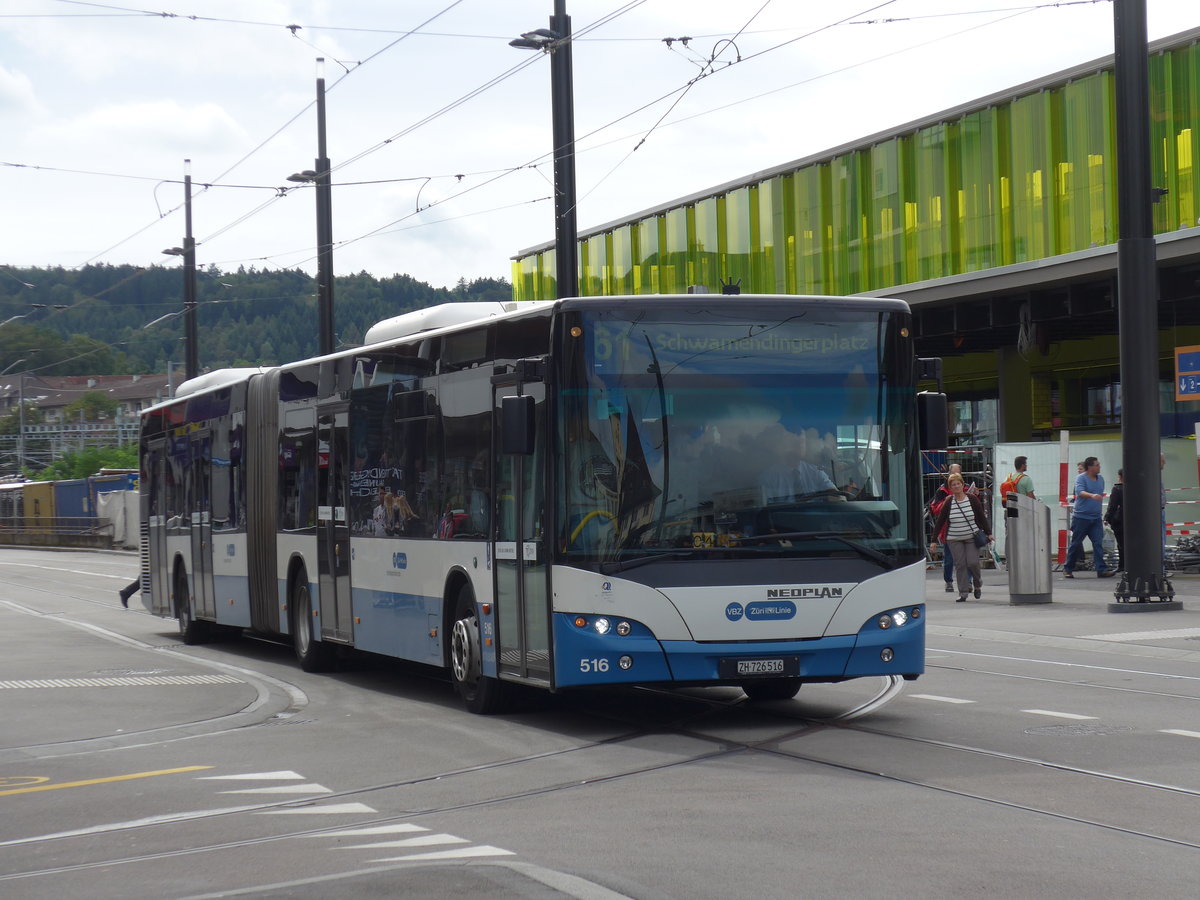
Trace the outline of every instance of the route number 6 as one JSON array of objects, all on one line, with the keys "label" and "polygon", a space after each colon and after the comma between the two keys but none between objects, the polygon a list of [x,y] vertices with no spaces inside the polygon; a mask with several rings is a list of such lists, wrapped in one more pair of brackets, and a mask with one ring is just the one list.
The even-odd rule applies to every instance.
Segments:
[{"label": "route number 6", "polygon": [[585,673],[595,672],[602,673],[609,671],[609,661],[605,658],[600,658],[596,659],[580,659],[580,672]]}]

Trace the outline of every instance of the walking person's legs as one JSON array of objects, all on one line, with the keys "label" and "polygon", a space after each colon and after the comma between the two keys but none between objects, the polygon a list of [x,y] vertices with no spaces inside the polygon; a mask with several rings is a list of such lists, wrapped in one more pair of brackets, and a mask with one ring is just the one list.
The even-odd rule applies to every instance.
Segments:
[{"label": "walking person's legs", "polygon": [[970,582],[974,584],[974,597],[978,599],[981,595],[982,581],[982,572],[980,550],[975,546],[974,541],[964,543],[965,550],[966,566]]},{"label": "walking person's legs", "polygon": [[1066,560],[1063,567],[1064,576],[1073,577],[1073,571],[1082,554],[1082,545],[1084,538],[1084,529],[1081,527],[1087,523],[1075,517],[1071,521],[1070,529],[1071,535]]},{"label": "walking person's legs", "polygon": [[1108,577],[1114,574],[1107,566],[1104,556],[1103,542],[1104,532],[1103,521],[1098,519],[1088,521],[1087,535],[1092,545],[1094,565],[1098,577]]},{"label": "walking person's legs", "polygon": [[970,587],[968,563],[968,551],[974,549],[973,541],[966,541],[948,540],[945,545],[950,549],[953,556],[956,584],[960,601],[965,600]]}]

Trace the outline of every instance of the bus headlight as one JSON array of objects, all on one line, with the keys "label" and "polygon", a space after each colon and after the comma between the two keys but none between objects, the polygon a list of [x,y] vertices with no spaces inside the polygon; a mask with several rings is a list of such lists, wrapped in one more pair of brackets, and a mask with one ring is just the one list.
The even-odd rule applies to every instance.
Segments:
[{"label": "bus headlight", "polygon": [[877,623],[879,628],[885,630],[891,628],[893,624],[892,616],[888,614],[882,614],[877,621]]},{"label": "bus headlight", "polygon": [[598,634],[603,635],[607,634],[611,629],[611,621],[604,617],[599,617],[594,621],[593,626],[594,629]]},{"label": "bus headlight", "polygon": [[615,630],[619,636],[626,636],[631,633],[632,627],[628,621],[621,621],[617,623]]},{"label": "bus headlight", "polygon": [[881,650],[880,657],[881,661],[885,663],[890,663],[894,657],[894,651],[890,648],[884,648]]},{"label": "bus headlight", "polygon": [[909,617],[905,611],[901,610],[898,610],[892,614],[892,618],[897,626],[903,626],[908,621]]},{"label": "bus headlight", "polygon": [[631,668],[633,664],[633,658],[627,655],[623,655],[618,660],[619,667],[623,670],[627,670]]}]

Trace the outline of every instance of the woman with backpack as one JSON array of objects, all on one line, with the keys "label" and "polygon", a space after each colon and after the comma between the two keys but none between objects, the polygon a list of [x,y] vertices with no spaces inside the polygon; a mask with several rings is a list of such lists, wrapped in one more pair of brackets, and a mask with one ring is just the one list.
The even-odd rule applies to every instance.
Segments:
[{"label": "woman with backpack", "polygon": [[[949,476],[947,480],[950,495],[943,504],[933,523],[934,538],[930,546],[936,552],[938,545],[937,537],[945,531],[945,549],[953,557],[957,588],[959,595],[957,602],[965,602],[969,589],[974,585],[973,594],[976,600],[981,597],[981,570],[979,550],[992,540],[990,524],[982,505],[977,496],[966,493],[962,476],[956,473]],[[983,535],[983,545],[977,542],[976,534]]]}]

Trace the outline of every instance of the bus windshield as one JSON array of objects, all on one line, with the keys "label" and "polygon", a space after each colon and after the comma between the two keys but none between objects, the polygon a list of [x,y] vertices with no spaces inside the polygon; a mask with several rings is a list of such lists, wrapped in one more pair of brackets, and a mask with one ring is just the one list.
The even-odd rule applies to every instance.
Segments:
[{"label": "bus windshield", "polygon": [[919,486],[911,458],[914,410],[910,355],[901,352],[895,312],[802,300],[767,304],[745,298],[739,302],[583,310],[573,315],[559,400],[559,547],[569,562],[633,564],[660,557],[824,556],[854,552],[887,566],[913,560],[920,539],[910,515]]}]

